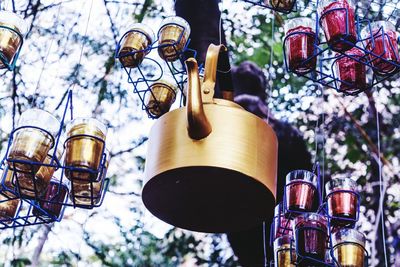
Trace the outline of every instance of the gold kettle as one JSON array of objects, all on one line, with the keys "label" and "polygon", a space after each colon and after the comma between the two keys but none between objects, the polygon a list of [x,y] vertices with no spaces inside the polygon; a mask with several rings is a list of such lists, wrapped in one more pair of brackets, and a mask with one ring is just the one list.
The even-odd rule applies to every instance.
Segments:
[{"label": "gold kettle", "polygon": [[142,194],[143,201],[148,210],[160,219],[175,226],[194,231],[219,233],[245,229],[272,218],[275,202],[277,163],[277,139],[274,131],[265,121],[243,109],[232,101],[213,98],[219,52],[226,49],[223,45],[218,46],[211,44],[208,49],[206,58],[204,82],[200,84],[197,62],[193,57],[185,61],[188,75],[188,93],[187,106],[166,113],[156,121],[150,132],[145,170],[145,179]]}]

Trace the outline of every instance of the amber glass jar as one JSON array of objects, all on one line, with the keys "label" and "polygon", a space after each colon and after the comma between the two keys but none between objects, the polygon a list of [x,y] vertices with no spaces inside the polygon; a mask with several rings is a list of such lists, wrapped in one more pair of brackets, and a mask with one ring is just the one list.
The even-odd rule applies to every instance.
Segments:
[{"label": "amber glass jar", "polygon": [[[27,25],[25,21],[20,17],[14,13],[6,11],[0,11],[0,52],[6,60],[8,64],[11,64],[22,42],[21,36],[23,38],[27,31]],[[0,70],[7,67],[0,59]],[[7,28],[13,29],[11,30]]]},{"label": "amber glass jar", "polygon": [[[31,109],[22,113],[18,123],[18,127],[24,127],[14,132],[14,135],[8,158],[8,163],[11,169],[15,168],[19,171],[34,175],[38,170],[40,166],[26,163],[11,163],[10,160],[21,160],[30,161],[38,163],[42,163],[46,157],[49,151],[54,146],[54,138],[57,134],[61,123],[50,113],[39,109]],[[39,127],[37,128],[31,128],[33,127]]]},{"label": "amber glass jar", "polygon": [[274,257],[275,267],[295,267],[296,258],[295,247],[294,241],[291,236],[285,235],[280,237],[275,240],[273,245],[274,253]]},{"label": "amber glass jar", "polygon": [[286,206],[290,211],[301,212],[308,212],[315,211],[315,200],[318,196],[318,192],[317,189],[318,185],[317,181],[318,177],[313,173],[309,171],[303,170],[296,170],[289,173],[286,178],[286,185],[285,189],[286,201]]},{"label": "amber glass jar", "polygon": [[158,33],[159,44],[158,53],[161,58],[167,61],[172,62],[178,59],[179,55],[184,49],[189,38],[191,30],[188,22],[182,18],[177,16],[172,16],[164,19],[161,24],[160,29]]},{"label": "amber glass jar", "polygon": [[[51,215],[57,218],[61,215],[63,204],[68,193],[68,188],[66,184],[62,183],[56,179],[52,179],[49,184],[43,197],[39,202],[40,208]],[[42,212],[39,209],[35,208],[33,210],[33,214],[37,216],[43,216]]]},{"label": "amber glass jar", "polygon": [[335,232],[332,236],[332,243],[333,247],[334,255],[341,267],[364,267],[365,255],[365,235],[355,229],[343,228]]},{"label": "amber glass jar", "polygon": [[[119,59],[123,66],[130,68],[134,68],[140,65],[146,55],[150,52],[150,48],[155,38],[154,32],[147,25],[140,23],[134,23],[130,28],[130,33],[126,34],[121,42],[121,46],[118,53]],[[132,55],[124,56],[125,55],[132,52],[137,52]]]},{"label": "amber glass jar", "polygon": [[146,108],[148,113],[151,117],[158,118],[169,111],[173,103],[175,102],[178,89],[176,85],[173,82],[172,78],[168,79],[164,77],[164,79],[155,82],[150,86],[150,90],[146,94],[145,99],[146,97]]},{"label": "amber glass jar", "polygon": [[[95,181],[98,175],[99,168],[104,151],[105,141],[106,141],[107,127],[96,119],[90,118],[77,118],[69,123],[66,128],[67,136],[67,140],[65,143],[65,165],[66,167],[65,174],[68,179],[74,179],[75,183],[91,181]],[[80,168],[80,170],[71,170],[71,168]]]}]

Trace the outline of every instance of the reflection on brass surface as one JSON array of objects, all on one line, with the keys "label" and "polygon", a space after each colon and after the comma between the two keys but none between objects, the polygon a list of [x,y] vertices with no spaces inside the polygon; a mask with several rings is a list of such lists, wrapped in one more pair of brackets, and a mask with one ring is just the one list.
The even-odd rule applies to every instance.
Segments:
[{"label": "reflection on brass surface", "polygon": [[[149,210],[158,217],[176,226],[193,230],[209,232],[224,232],[241,229],[255,225],[273,216],[273,209],[267,210],[264,205],[273,207],[275,203],[277,160],[277,139],[274,131],[265,121],[242,109],[214,103],[213,96],[216,73],[211,73],[210,68],[216,70],[216,64],[221,46],[210,45],[209,52],[214,56],[206,58],[206,68],[201,99],[194,100],[191,109],[183,107],[166,113],[155,122],[149,136],[145,170],[145,181],[142,195],[144,203]],[[193,139],[189,134],[193,125],[199,129],[203,126],[202,119],[206,117],[213,131],[200,140]],[[196,72],[189,69],[192,89],[196,87]],[[210,187],[210,183],[218,186],[218,194]],[[190,89],[188,101],[194,96]],[[213,220],[204,220],[208,215],[212,216]],[[204,117],[201,113],[201,109],[197,104],[203,106]],[[242,195],[238,195],[236,190],[240,190]],[[189,64],[194,60],[188,60]],[[199,130],[199,136],[203,135]],[[206,89],[210,89],[207,94]]]},{"label": "reflection on brass surface", "polygon": [[[136,51],[140,51],[148,48],[151,44],[151,42],[145,34],[137,31],[133,31],[126,35],[123,40],[121,48],[118,55],[121,55]],[[123,66],[131,68],[138,67],[143,60],[146,54],[145,52],[138,52],[133,55],[128,56],[124,57],[120,57],[119,59]]]},{"label": "reflection on brass surface", "polygon": [[[18,34],[8,29],[2,28],[0,28],[0,53],[2,53],[5,57],[7,59],[8,63],[11,63],[20,45],[21,41],[21,39]],[[0,60],[0,69],[6,67]],[[9,25],[5,25],[0,23],[0,26],[5,26],[10,27]]]},{"label": "reflection on brass surface", "polygon": [[4,223],[9,224],[13,221],[6,219],[11,219],[15,217],[17,210],[19,206],[20,200],[18,199],[13,199],[11,200],[4,196],[5,195],[0,194],[0,220],[7,220],[2,222]]},{"label": "reflection on brass surface", "polygon": [[296,254],[294,249],[291,250],[290,248],[290,244],[285,244],[281,246],[278,251],[275,252],[275,266],[278,267],[293,267],[295,266],[294,262],[296,261]]},{"label": "reflection on brass surface", "polygon": [[172,62],[178,59],[180,51],[183,51],[187,41],[185,35],[183,34],[184,28],[180,26],[176,25],[167,25],[162,27],[160,31],[159,41],[159,45],[169,45],[165,47],[158,47],[158,53],[161,58],[168,61]]},{"label": "reflection on brass surface", "polygon": [[[101,140],[105,140],[105,135],[94,125],[82,123],[83,124],[78,124],[72,127],[68,133],[68,137],[73,137],[66,142],[65,166],[70,167],[76,167],[96,171],[99,167],[101,162],[104,143],[97,139],[87,136],[75,136],[78,135],[91,135],[100,138]],[[73,182],[79,183],[80,182],[86,182],[83,180],[95,180],[98,174],[78,171],[71,171],[66,168],[65,172],[67,179],[78,179]]]},{"label": "reflection on brass surface", "polygon": [[[26,160],[40,163],[44,161],[45,158],[52,146],[53,142],[51,138],[48,134],[43,131],[37,129],[29,128],[24,128],[17,131],[14,137],[8,158],[18,160]],[[32,165],[32,169],[30,164],[14,163],[17,170],[36,173],[40,167],[37,165]],[[11,169],[13,168],[13,163],[8,163]]]},{"label": "reflection on brass surface", "polygon": [[334,249],[334,253],[335,257],[338,261],[342,267],[363,267],[364,265],[364,250],[360,245],[356,244],[348,243],[344,243],[346,244],[340,244],[336,247]]},{"label": "reflection on brass surface", "polygon": [[176,91],[175,87],[164,82],[156,82],[150,86],[151,92],[148,92],[149,97],[148,98],[146,106],[148,111],[150,115],[157,118],[166,113],[170,110],[171,106],[176,98]]}]

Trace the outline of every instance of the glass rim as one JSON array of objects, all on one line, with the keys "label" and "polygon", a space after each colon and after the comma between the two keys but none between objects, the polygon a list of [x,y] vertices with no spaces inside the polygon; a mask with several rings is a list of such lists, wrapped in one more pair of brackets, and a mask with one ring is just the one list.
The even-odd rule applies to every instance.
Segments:
[{"label": "glass rim", "polygon": [[[42,109],[36,108],[32,108],[24,111],[21,115],[18,121],[17,126],[18,127],[33,126],[37,127],[42,128],[52,134],[54,138],[55,138],[58,133],[60,126],[60,122],[54,115],[47,111]],[[40,115],[35,119],[25,118],[25,117],[33,115],[31,114],[33,113],[39,113]],[[51,121],[45,125],[41,125],[45,121]],[[54,129],[49,129],[50,127],[54,127]]]},{"label": "glass rim", "polygon": [[353,8],[354,11],[355,7],[355,2],[352,0],[320,0],[318,4],[317,11],[320,16],[324,8],[331,3],[337,2],[341,2],[342,3],[346,2],[350,5],[349,6]]},{"label": "glass rim", "polygon": [[84,124],[92,125],[99,129],[99,130],[104,136],[104,138],[107,134],[107,130],[108,130],[106,125],[97,119],[96,118],[88,117],[79,117],[69,121],[66,125],[66,132],[68,137],[72,137],[69,134],[69,132],[73,127],[77,125]]},{"label": "glass rim", "polygon": [[317,213],[306,213],[298,216],[294,219],[294,225],[293,223],[294,228],[296,228],[298,224],[304,221],[316,221],[321,222],[324,226],[326,231],[327,229],[327,217],[324,215]]},{"label": "glass rim", "polygon": [[314,33],[315,35],[315,23],[316,23],[314,18],[304,17],[295,17],[297,18],[292,18],[287,20],[284,25],[284,31],[285,35],[291,30],[295,28],[295,27],[299,27],[301,26],[307,28],[311,28],[313,34]]},{"label": "glass rim", "polygon": [[9,11],[4,10],[0,11],[0,25],[10,26],[11,28],[15,28],[23,37],[27,34],[28,30],[28,26],[26,21],[20,16],[15,13],[10,11]]},{"label": "glass rim", "polygon": [[[375,35],[374,30],[382,28],[383,32],[383,33],[387,33],[389,31],[395,32],[397,34],[396,28],[394,24],[392,22],[384,20],[379,20],[381,21],[376,21],[372,22],[368,25],[365,25],[361,30],[360,34],[362,39],[366,39]],[[371,28],[371,32],[370,30]]]},{"label": "glass rim", "polygon": [[134,23],[129,26],[128,31],[135,30],[137,30],[143,33],[147,37],[151,45],[155,40],[155,34],[153,30],[147,25],[143,23]]},{"label": "glass rim", "polygon": [[282,246],[287,245],[289,245],[289,247],[285,247],[286,249],[290,249],[290,244],[292,249],[295,249],[295,243],[293,237],[290,235],[284,235],[279,237],[278,237],[274,240],[273,244],[273,248],[275,252],[276,251],[282,248]]},{"label": "glass rim", "polygon": [[164,79],[162,78],[154,82],[150,85],[150,87],[151,89],[154,85],[161,84],[165,85],[173,90],[174,93],[177,94],[179,89],[178,88],[177,86],[167,79]]},{"label": "glass rim", "polygon": [[184,34],[187,40],[189,37],[191,32],[191,28],[189,23],[183,18],[179,16],[170,16],[163,19],[159,28],[161,32],[161,29],[169,24],[177,24],[185,28],[185,32]]},{"label": "glass rim", "polygon": [[349,228],[342,228],[332,234],[332,244],[334,248],[339,245],[346,242],[350,242],[355,243],[365,248],[366,239],[365,234],[355,229]]},{"label": "glass rim", "polygon": [[357,183],[353,179],[346,177],[342,177],[344,178],[335,178],[327,182],[325,186],[326,191],[327,195],[331,193],[332,192],[340,190],[347,190],[357,192]]},{"label": "glass rim", "polygon": [[[288,185],[293,182],[299,182],[304,181],[309,182],[315,186],[316,187],[318,187],[318,176],[314,173],[312,172],[307,170],[303,170],[299,169],[300,170],[294,170],[290,172],[286,175],[286,185]],[[302,173],[301,178],[297,178],[298,174],[299,174]],[[293,176],[297,177],[293,179],[292,176]]]}]

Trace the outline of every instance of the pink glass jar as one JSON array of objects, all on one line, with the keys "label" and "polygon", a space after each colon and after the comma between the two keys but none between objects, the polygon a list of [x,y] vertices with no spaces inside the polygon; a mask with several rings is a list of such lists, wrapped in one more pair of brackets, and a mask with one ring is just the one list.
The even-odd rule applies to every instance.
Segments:
[{"label": "pink glass jar", "polygon": [[300,212],[308,212],[315,211],[315,198],[318,197],[318,189],[317,176],[313,173],[309,171],[303,170],[296,170],[289,173],[286,177],[285,198],[286,196],[286,207],[289,211]]},{"label": "pink glass jar", "polygon": [[275,207],[274,213],[273,230],[273,234],[272,239],[274,240],[279,237],[286,235],[291,236],[292,234],[293,224],[293,220],[289,219],[284,216],[283,205],[284,204],[280,203]]},{"label": "pink glass jar", "polygon": [[366,239],[364,234],[354,229],[343,228],[335,232],[332,236],[332,243],[334,255],[341,267],[364,267],[365,261],[365,243]]},{"label": "pink glass jar", "polygon": [[315,70],[316,66],[316,58],[315,53],[316,49],[315,47],[316,43],[315,24],[315,20],[308,18],[295,18],[287,21],[284,26],[285,30],[285,48],[286,60],[289,70],[295,73],[304,74],[309,72]]},{"label": "pink glass jar", "polygon": [[[309,213],[295,218],[294,229],[296,233],[295,236],[295,243],[297,250],[297,255],[304,257],[310,257],[319,261],[324,262],[326,255],[327,244],[328,238],[327,225],[327,221],[325,217],[319,214],[315,213]],[[311,266],[308,264],[312,264],[312,261],[304,259],[299,266]]]},{"label": "pink glass jar", "polygon": [[393,63],[400,64],[399,49],[398,51],[397,39],[398,37],[395,26],[389,21],[377,21],[370,24],[370,29],[368,25],[361,30],[361,36],[364,41],[365,46],[367,51],[371,52],[373,54],[369,54],[369,58],[373,67],[374,72],[379,75],[386,75],[392,73],[398,69]]},{"label": "pink glass jar", "polygon": [[[366,66],[364,54],[360,49],[355,47],[345,52],[345,56],[340,56],[340,54],[337,54],[338,58],[335,62],[335,75],[338,80],[338,89],[343,92],[351,94],[352,93],[362,91],[366,89],[367,85]],[[352,58],[346,56],[348,56],[354,57]]]},{"label": "pink glass jar", "polygon": [[[62,210],[63,206],[62,203],[65,203],[65,200],[68,193],[68,187],[64,183],[60,183],[60,181],[56,179],[52,179],[49,184],[46,191],[45,195],[43,196],[43,200],[39,201],[39,204],[42,209],[51,215],[57,218],[61,215]],[[39,209],[35,208],[33,210],[33,214],[37,216],[43,215]]]},{"label": "pink glass jar", "polygon": [[273,247],[274,251],[274,258],[275,266],[278,267],[293,267],[295,266],[296,258],[295,246],[294,241],[291,236],[282,236],[278,238],[274,241]]},{"label": "pink glass jar", "polygon": [[332,224],[348,224],[352,221],[349,220],[355,220],[357,216],[358,199],[357,194],[358,191],[356,182],[349,178],[337,178],[333,179],[326,184],[326,190],[328,206],[328,214],[333,217],[336,217],[332,220]]},{"label": "pink glass jar", "polygon": [[348,50],[353,47],[357,40],[357,35],[356,30],[354,4],[351,0],[321,0],[318,5],[318,10],[319,20],[320,24],[324,31],[325,37],[328,44],[334,51],[344,51]]}]

